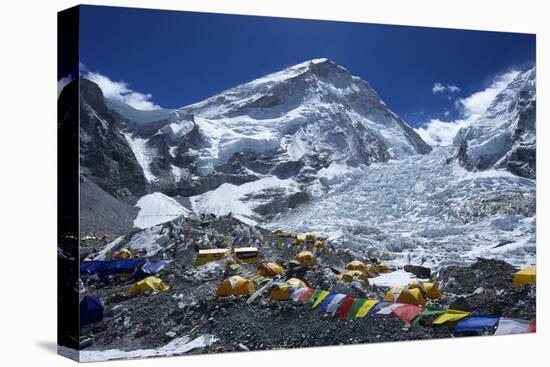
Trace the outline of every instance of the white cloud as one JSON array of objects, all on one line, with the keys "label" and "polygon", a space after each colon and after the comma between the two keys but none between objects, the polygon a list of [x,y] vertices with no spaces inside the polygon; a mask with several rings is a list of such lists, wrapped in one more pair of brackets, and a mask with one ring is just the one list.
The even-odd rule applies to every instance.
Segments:
[{"label": "white cloud", "polygon": [[61,92],[66,85],[70,83],[73,79],[71,75],[68,75],[64,77],[57,81],[57,93],[58,99]]},{"label": "white cloud", "polygon": [[460,89],[458,86],[449,84],[444,85],[444,84],[437,82],[433,84],[432,90],[433,94],[444,93],[446,92],[451,93],[456,93],[460,91]]},{"label": "white cloud", "polygon": [[444,146],[451,145],[456,134],[462,127],[466,127],[469,123],[469,121],[460,119],[458,120],[447,122],[437,119],[431,119],[431,120],[415,130],[425,142],[433,146]]},{"label": "white cloud", "polygon": [[120,81],[113,81],[109,78],[97,72],[92,72],[87,70],[84,64],[80,64],[80,69],[83,77],[97,84],[100,88],[105,96],[105,97],[123,102],[139,110],[154,110],[162,108],[151,101],[152,95],[147,93],[148,94],[137,92],[129,88],[128,82]]},{"label": "white cloud", "polygon": [[484,114],[484,113],[496,96],[500,92],[519,74],[520,71],[512,70],[503,74],[496,76],[489,87],[481,91],[474,93],[468,97],[456,101],[456,105],[464,116],[476,116],[478,117]]},{"label": "white cloud", "polygon": [[[460,98],[455,101],[455,107],[460,111],[460,118],[453,121],[445,121],[438,119],[432,119],[414,130],[429,144],[436,146],[444,146],[452,144],[454,138],[456,134],[461,128],[466,127],[473,123],[484,114],[486,110],[494,99],[520,72],[512,70],[503,74],[497,75],[486,89],[476,92],[465,98]],[[435,83],[433,89],[434,94],[441,93],[447,91],[451,92],[449,88],[455,86],[443,85],[440,83]],[[443,114],[447,117],[451,114],[447,109]],[[457,89],[452,92],[458,92],[461,89]]]}]

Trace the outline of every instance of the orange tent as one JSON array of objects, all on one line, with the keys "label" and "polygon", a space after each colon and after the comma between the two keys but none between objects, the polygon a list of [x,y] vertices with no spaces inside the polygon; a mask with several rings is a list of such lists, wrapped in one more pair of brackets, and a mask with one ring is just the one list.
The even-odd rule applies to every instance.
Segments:
[{"label": "orange tent", "polygon": [[276,263],[270,262],[268,263],[260,264],[257,271],[256,270],[256,275],[265,276],[270,276],[281,275],[285,272],[284,271],[282,267]]},{"label": "orange tent", "polygon": [[414,305],[420,305],[425,306],[426,302],[424,298],[420,289],[416,288],[410,289],[399,287],[395,287],[388,291],[383,300],[395,303],[402,303]]},{"label": "orange tent", "polygon": [[346,265],[346,270],[359,271],[363,272],[367,269],[367,265],[362,262],[357,260],[353,260]]},{"label": "orange tent", "polygon": [[294,288],[307,287],[307,285],[302,281],[296,278],[289,278],[285,283],[281,285],[277,285],[271,290],[270,294],[270,298],[276,300],[290,300],[291,297],[287,290],[290,288]]},{"label": "orange tent", "polygon": [[296,260],[303,266],[308,267],[314,266],[316,264],[316,260],[314,255],[309,251],[302,251],[296,256]]},{"label": "orange tent", "polygon": [[252,295],[256,292],[253,281],[249,280],[237,275],[228,278],[224,280],[215,293],[219,296],[240,295]]}]

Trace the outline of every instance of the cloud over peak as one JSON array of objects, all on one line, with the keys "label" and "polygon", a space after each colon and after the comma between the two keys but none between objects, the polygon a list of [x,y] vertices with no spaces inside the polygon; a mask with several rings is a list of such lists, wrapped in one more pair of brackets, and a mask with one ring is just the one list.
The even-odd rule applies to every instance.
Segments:
[{"label": "cloud over peak", "polygon": [[105,97],[125,103],[138,110],[154,110],[162,108],[152,101],[152,95],[149,93],[142,93],[132,90],[126,82],[122,81],[113,81],[108,77],[97,72],[90,71],[81,63],[80,69],[81,75],[85,78],[97,84],[100,88],[105,96]]},{"label": "cloud over peak", "polygon": [[[415,130],[421,136],[424,141],[433,146],[444,146],[451,145],[456,134],[461,128],[466,127],[473,123],[483,115],[494,99],[520,72],[516,70],[511,70],[494,77],[491,83],[487,88],[473,93],[467,97],[457,99],[454,104],[459,113],[460,117],[454,120],[446,121],[439,119],[431,119]],[[435,83],[432,89],[434,94],[449,92],[451,93],[461,91],[458,87]],[[446,110],[443,115],[446,117],[450,116],[450,111]],[[456,90],[448,88],[450,87],[456,87]]]},{"label": "cloud over peak", "polygon": [[515,79],[520,72],[516,70],[512,70],[496,76],[491,83],[491,85],[485,89],[474,93],[468,97],[460,99],[456,101],[456,106],[464,116],[474,116],[478,117],[484,114],[487,109],[496,96],[510,83]]}]

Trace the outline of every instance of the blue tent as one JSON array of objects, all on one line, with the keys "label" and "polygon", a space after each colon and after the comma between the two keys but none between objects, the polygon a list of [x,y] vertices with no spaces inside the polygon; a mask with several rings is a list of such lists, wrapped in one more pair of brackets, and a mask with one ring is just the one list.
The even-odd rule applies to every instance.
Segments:
[{"label": "blue tent", "polygon": [[125,260],[95,261],[84,261],[80,262],[80,274],[97,274],[100,276],[105,276],[115,274],[129,274],[133,273],[144,264],[148,260],[144,259],[123,259]]},{"label": "blue tent", "polygon": [[99,297],[91,296],[85,296],[80,302],[80,325],[82,326],[98,322],[102,320],[103,316],[104,308]]},{"label": "blue tent", "polygon": [[456,334],[479,334],[483,332],[487,329],[496,326],[499,320],[499,317],[491,316],[473,316],[463,321],[459,321],[456,326]]},{"label": "blue tent", "polygon": [[138,280],[140,280],[149,276],[154,275],[163,270],[166,265],[166,261],[149,261],[149,260],[134,274],[133,279]]}]

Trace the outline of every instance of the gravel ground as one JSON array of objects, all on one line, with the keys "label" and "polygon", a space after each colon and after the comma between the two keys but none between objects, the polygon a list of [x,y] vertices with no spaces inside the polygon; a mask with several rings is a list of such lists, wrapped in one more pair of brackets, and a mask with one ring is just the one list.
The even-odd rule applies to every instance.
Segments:
[{"label": "gravel ground", "polygon": [[[196,252],[191,247],[164,254],[172,262],[158,275],[172,288],[168,291],[131,297],[125,296],[132,285],[119,280],[107,285],[96,283],[87,285],[81,296],[88,294],[100,296],[105,305],[104,321],[82,328],[82,334],[93,336],[94,342],[88,350],[155,348],[165,345],[175,338],[183,336],[194,338],[204,334],[213,334],[218,340],[209,347],[192,351],[191,353],[208,353],[321,346],[453,337],[453,325],[434,326],[426,319],[412,327],[407,327],[397,317],[379,315],[343,322],[338,317],[312,310],[310,306],[286,301],[271,301],[264,295],[248,305],[243,297],[215,297],[215,290],[224,278],[226,259],[197,268],[193,268]],[[499,316],[534,319],[536,312],[535,286],[525,286],[515,289],[511,287],[512,276],[517,269],[503,261],[481,260],[470,266],[441,268],[434,276],[446,296],[439,305]],[[335,281],[335,269],[342,269],[353,256],[343,251],[338,254],[321,254],[315,267],[307,269],[298,269],[295,273],[310,286],[354,296],[381,298],[389,288],[364,285],[358,282],[348,283]],[[227,235],[238,235],[246,232],[250,238],[286,243],[291,240],[274,237],[271,233],[260,228],[251,228],[232,218],[215,218],[205,228],[196,221],[187,220],[184,230],[186,238],[202,238],[206,233],[212,241],[210,246],[223,246],[220,239]],[[275,246],[260,246],[263,261],[276,261],[290,268],[296,251]],[[244,264],[243,269],[244,275],[252,275],[256,268],[255,264]]]}]

